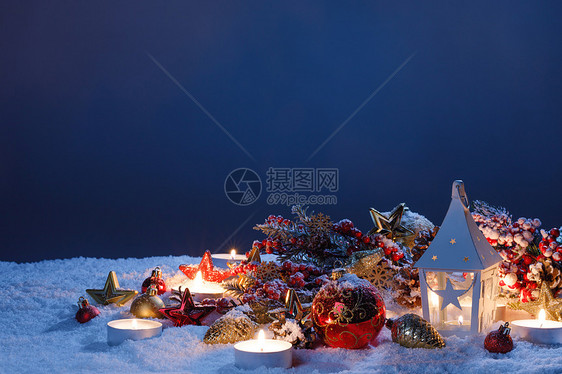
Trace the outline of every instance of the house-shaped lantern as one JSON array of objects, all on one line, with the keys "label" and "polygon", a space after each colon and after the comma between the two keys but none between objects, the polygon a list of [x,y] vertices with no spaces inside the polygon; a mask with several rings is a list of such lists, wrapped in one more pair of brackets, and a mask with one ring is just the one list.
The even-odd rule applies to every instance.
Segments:
[{"label": "house-shaped lantern", "polygon": [[496,264],[502,259],[488,242],[475,223],[468,208],[468,200],[462,180],[458,180],[453,183],[452,198],[448,211],[436,236],[422,256],[415,265],[419,270],[423,316],[444,336],[454,335],[461,336],[480,332],[494,321],[495,301],[497,287]]}]

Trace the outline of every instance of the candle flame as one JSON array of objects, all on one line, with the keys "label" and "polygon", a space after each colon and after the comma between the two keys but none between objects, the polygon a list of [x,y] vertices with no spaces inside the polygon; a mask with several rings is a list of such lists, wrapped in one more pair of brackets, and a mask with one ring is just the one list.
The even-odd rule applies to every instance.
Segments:
[{"label": "candle flame", "polygon": [[262,353],[264,348],[265,342],[265,335],[263,330],[260,330],[258,334],[258,346],[260,347],[260,351],[262,351]]},{"label": "candle flame", "polygon": [[201,271],[198,271],[196,274],[193,284],[193,286],[194,290],[201,289],[203,284],[203,280]]},{"label": "candle flame", "polygon": [[234,260],[236,255],[236,250],[234,249],[232,249],[230,253],[231,259]]},{"label": "candle flame", "polygon": [[460,316],[459,316],[458,320],[458,324],[461,325],[463,325],[464,320],[462,315]]},{"label": "candle flame", "polygon": [[538,319],[540,323],[540,326],[541,328],[546,319],[546,314],[544,309],[539,310]]},{"label": "candle flame", "polygon": [[137,319],[133,319],[131,325],[132,325],[132,329],[135,330],[139,329],[138,328],[138,324]]}]

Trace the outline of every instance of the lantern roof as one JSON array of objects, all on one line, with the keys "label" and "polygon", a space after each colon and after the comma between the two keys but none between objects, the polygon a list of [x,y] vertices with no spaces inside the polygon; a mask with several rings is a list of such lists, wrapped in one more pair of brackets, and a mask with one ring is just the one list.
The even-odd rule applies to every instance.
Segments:
[{"label": "lantern roof", "polygon": [[448,211],[436,236],[420,259],[416,262],[415,267],[424,269],[441,270],[481,271],[498,263],[501,258],[487,240],[477,226],[468,208],[468,199],[464,189],[464,184],[462,180],[455,180],[452,187],[452,199]]}]

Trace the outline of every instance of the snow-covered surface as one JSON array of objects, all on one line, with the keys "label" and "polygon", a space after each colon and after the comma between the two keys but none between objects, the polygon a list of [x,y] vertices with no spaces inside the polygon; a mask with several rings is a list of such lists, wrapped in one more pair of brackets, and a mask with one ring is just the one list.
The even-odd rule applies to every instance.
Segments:
[{"label": "snow-covered surface", "polygon": [[[98,306],[102,315],[81,326],[74,318],[78,297],[85,294],[85,288],[102,288],[110,270],[116,271],[121,287],[139,289],[142,282],[155,266],[160,266],[169,285],[178,284],[186,278],[178,271],[178,265],[184,263],[198,263],[200,259],[182,256],[111,260],[107,259],[81,258],[22,264],[0,262],[0,270],[5,281],[0,289],[0,335],[2,350],[0,357],[0,373],[39,372],[98,372],[145,373],[152,372],[217,373],[236,373],[245,372],[234,367],[234,354],[232,345],[209,346],[201,341],[208,327],[186,326],[179,328],[172,327],[168,321],[164,321],[164,331],[160,337],[141,341],[127,341],[119,346],[109,347],[106,343],[106,323],[111,320],[130,317],[129,311],[130,303],[121,308],[113,306]],[[562,373],[562,347],[541,347],[515,339],[515,350],[505,355],[491,354],[483,349],[484,334],[462,339],[454,337],[446,339],[447,347],[439,350],[407,349],[391,342],[389,331],[385,328],[380,334],[376,346],[361,350],[350,350],[326,348],[295,351],[294,367],[289,370],[256,370],[260,373],[409,373]]]}]

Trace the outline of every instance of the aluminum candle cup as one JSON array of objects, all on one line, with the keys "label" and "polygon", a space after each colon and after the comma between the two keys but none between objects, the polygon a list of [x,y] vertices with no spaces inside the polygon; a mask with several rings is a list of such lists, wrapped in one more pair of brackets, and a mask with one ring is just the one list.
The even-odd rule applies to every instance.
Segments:
[{"label": "aluminum candle cup", "polygon": [[229,253],[213,254],[211,255],[213,262],[216,266],[224,268],[229,268],[228,264],[234,265],[239,264],[241,261],[246,260],[246,256],[243,254],[236,254],[235,249]]},{"label": "aluminum candle cup", "polygon": [[536,319],[529,319],[527,320],[518,320],[511,322],[512,333],[514,336],[518,336],[522,339],[533,343],[549,345],[562,344],[562,322],[553,321],[547,320],[543,322]]},{"label": "aluminum candle cup", "polygon": [[234,345],[235,355],[235,365],[239,368],[249,370],[261,367],[272,368],[290,368],[292,365],[292,344],[288,342],[279,340],[265,339],[262,329],[257,340],[250,340],[237,343]]},{"label": "aluminum candle cup", "polygon": [[202,277],[200,270],[196,275],[195,279],[191,281],[187,281],[183,286],[187,286],[191,293],[192,297],[195,302],[200,302],[205,299],[217,299],[223,297],[224,290],[220,284],[211,282],[204,281]]},{"label": "aluminum candle cup", "polygon": [[107,323],[107,344],[113,346],[118,345],[127,339],[134,340],[140,340],[158,336],[162,333],[162,325],[160,322],[140,319],[119,319]]}]

